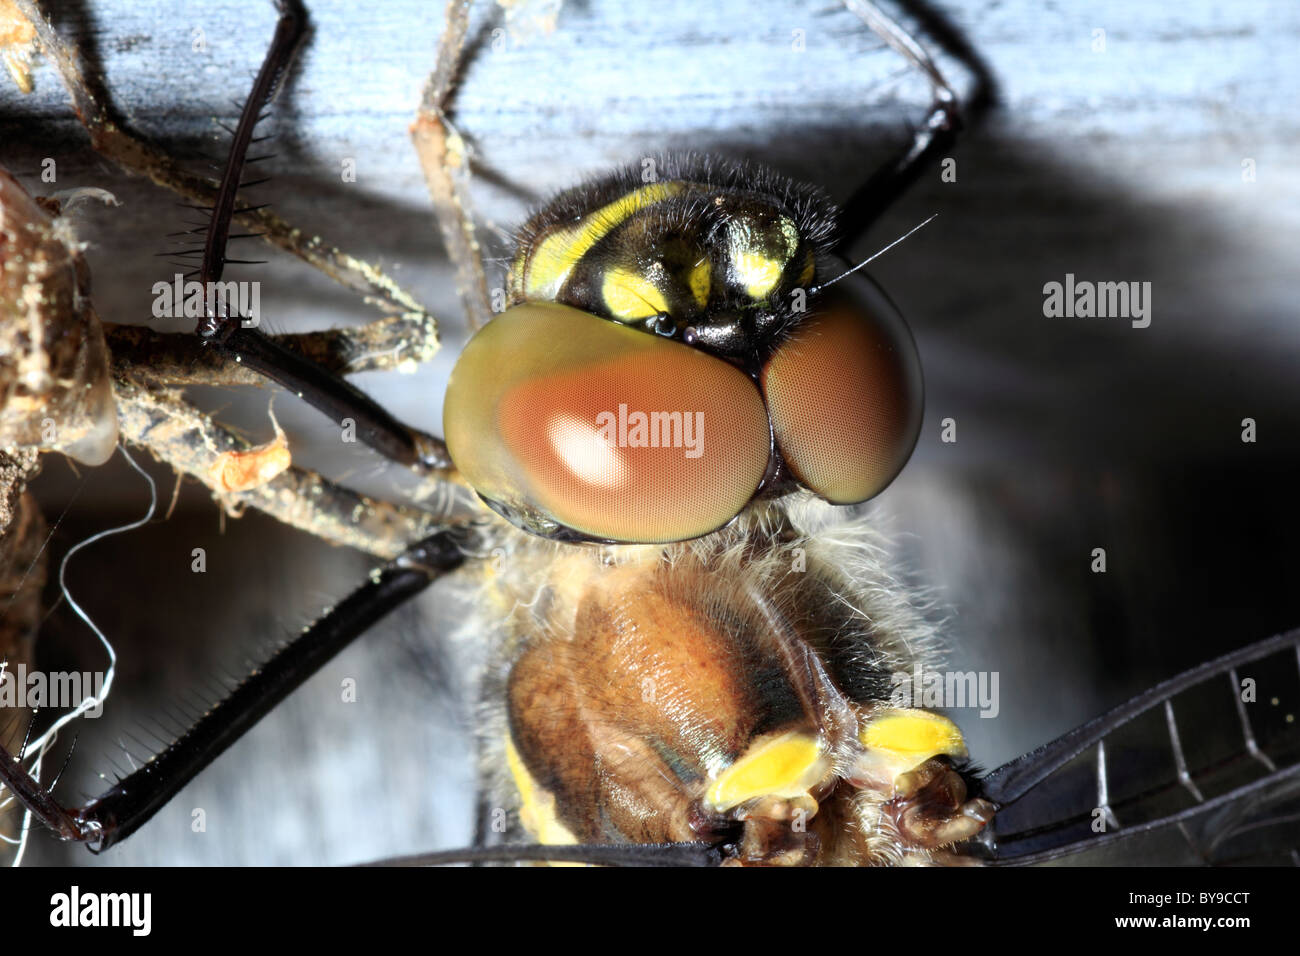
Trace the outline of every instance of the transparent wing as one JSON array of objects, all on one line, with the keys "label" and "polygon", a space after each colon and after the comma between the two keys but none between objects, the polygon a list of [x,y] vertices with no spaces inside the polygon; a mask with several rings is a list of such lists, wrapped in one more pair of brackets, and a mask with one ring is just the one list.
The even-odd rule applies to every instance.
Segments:
[{"label": "transparent wing", "polygon": [[975,850],[993,862],[1026,866],[1084,853],[1083,862],[1099,864],[1122,862],[1231,864],[1298,863],[1300,842],[1300,629],[1243,648],[1168,680],[1055,740],[990,772],[981,781],[982,794],[1001,808]]}]

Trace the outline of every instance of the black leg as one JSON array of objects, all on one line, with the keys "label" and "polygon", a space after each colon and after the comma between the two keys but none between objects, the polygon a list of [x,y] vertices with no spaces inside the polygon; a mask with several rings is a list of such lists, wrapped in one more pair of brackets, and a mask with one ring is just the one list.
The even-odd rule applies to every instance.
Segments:
[{"label": "black leg", "polygon": [[892,48],[924,73],[930,81],[934,97],[931,111],[910,142],[857,189],[842,206],[842,231],[838,251],[845,252],[922,173],[954,146],[964,122],[973,121],[992,104],[993,86],[991,76],[978,55],[962,36],[938,14],[915,0],[903,4],[945,51],[960,61],[971,74],[973,84],[969,98],[963,106],[923,46],[870,0],[844,0],[846,7],[859,16]]},{"label": "black leg", "polygon": [[242,364],[285,387],[332,419],[342,428],[347,418],[354,421],[357,439],[390,460],[420,472],[450,468],[452,464],[443,441],[403,424],[370,397],[345,380],[327,371],[313,361],[289,350],[279,342],[254,329],[243,329],[233,317],[222,331],[222,340],[206,339],[213,345]]},{"label": "black leg", "polygon": [[131,835],[189,782],[271,710],[353,640],[386,615],[464,561],[468,544],[465,531],[444,531],[431,536],[373,574],[360,587],[245,679],[232,693],[198,720],[187,732],[139,768],[82,807],[65,808],[25,770],[20,761],[0,745],[0,780],[30,812],[63,839],[86,842],[96,853]]},{"label": "black leg", "polygon": [[467,863],[566,862],[584,863],[601,866],[714,867],[721,865],[725,857],[721,846],[702,842],[644,844],[630,843],[626,844],[524,845],[515,844],[485,847],[480,846],[425,853],[373,862],[365,865],[372,867],[422,867]]},{"label": "black leg", "polygon": [[[202,340],[249,368],[277,382],[343,426],[348,418],[354,423],[358,439],[391,460],[421,472],[451,467],[451,462],[442,440],[404,425],[359,389],[290,351],[257,330],[242,326],[241,319],[216,308],[215,297],[209,295],[206,313],[196,329]],[[281,15],[273,38],[237,126],[204,241],[199,278],[207,290],[220,281],[227,261],[226,252],[232,219],[254,129],[273,97],[302,37],[307,16],[299,0],[275,0]]]}]

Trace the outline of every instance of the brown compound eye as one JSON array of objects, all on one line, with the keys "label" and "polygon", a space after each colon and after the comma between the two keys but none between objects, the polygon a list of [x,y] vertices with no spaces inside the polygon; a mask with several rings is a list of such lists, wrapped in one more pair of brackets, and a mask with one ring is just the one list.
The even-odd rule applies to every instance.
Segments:
[{"label": "brown compound eye", "polygon": [[852,276],[826,292],[814,311],[775,352],[762,371],[761,379],[778,447],[795,477],[805,486],[836,505],[865,501],[882,491],[901,470],[913,450],[921,424],[923,397],[920,363],[911,335],[900,315],[882,292],[865,277]]},{"label": "brown compound eye", "polygon": [[707,533],[729,522],[752,497],[765,472],[770,454],[770,430],[762,399],[753,381],[735,367],[690,347],[615,324],[567,306],[540,303],[515,306],[495,318],[469,341],[453,370],[444,404],[444,433],[451,456],[463,476],[480,495],[518,516],[529,530],[571,529],[593,538],[626,542],[680,541]]}]

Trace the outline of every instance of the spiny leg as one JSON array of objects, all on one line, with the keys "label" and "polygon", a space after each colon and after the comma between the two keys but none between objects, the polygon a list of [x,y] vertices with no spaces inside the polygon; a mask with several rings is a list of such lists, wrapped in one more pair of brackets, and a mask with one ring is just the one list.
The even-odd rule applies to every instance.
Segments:
[{"label": "spiny leg", "polygon": [[902,195],[924,170],[953,147],[965,121],[986,109],[992,98],[992,80],[986,68],[972,48],[938,15],[916,0],[904,4],[934,35],[944,50],[958,59],[971,73],[974,86],[963,111],[956,94],[922,44],[870,0],[843,0],[845,7],[858,16],[894,50],[925,74],[931,85],[933,101],[928,117],[916,130],[911,141],[858,188],[842,206],[842,232],[838,250],[842,253],[852,246],[893,202]]},{"label": "spiny leg", "polygon": [[[246,366],[280,384],[337,422],[341,428],[352,422],[358,439],[389,459],[422,473],[448,469],[452,465],[442,441],[401,423],[385,409],[354,386],[244,322],[241,317],[224,313],[209,294],[204,316],[196,328],[201,340]],[[299,0],[274,0],[280,13],[276,31],[240,117],[204,241],[199,279],[204,289],[211,291],[223,276],[230,229],[253,130],[272,99],[305,31],[306,15]]]},{"label": "spiny leg", "polygon": [[[76,116],[89,133],[93,147],[124,170],[141,175],[200,206],[207,207],[216,197],[217,185],[180,167],[170,156],[119,126],[112,116],[106,91],[82,75],[71,49],[40,13],[37,0],[14,0],[34,27],[44,52],[57,69],[70,95]],[[381,270],[342,251],[324,239],[296,228],[265,207],[237,209],[236,218],[245,226],[256,229],[268,243],[290,253],[342,285],[362,295],[387,315],[412,319],[413,331],[425,333],[436,343],[436,322],[422,305]]]},{"label": "spiny leg", "polygon": [[39,819],[63,839],[85,842],[96,853],[127,837],[145,823],[179,791],[278,704],[358,636],[367,632],[375,623],[463,562],[474,544],[468,531],[441,531],[405,551],[400,557],[369,575],[366,582],[266,662],[166,748],[83,807],[64,807],[49,791],[27,773],[20,760],[0,745],[0,781]]},{"label": "spiny leg", "polygon": [[[264,337],[240,335],[226,353],[286,386],[339,420],[350,418],[356,423],[357,437],[391,458],[424,473],[449,469],[451,463],[439,439],[405,427],[353,386],[325,374],[305,360]],[[200,203],[217,203],[221,188],[182,170],[170,157],[121,129],[110,117],[105,94],[85,81],[69,49],[38,10],[35,0],[16,0],[35,28],[45,51],[60,71],[78,116],[91,135],[93,147],[129,171],[146,174],[157,183]],[[228,234],[230,217],[237,217],[260,230],[268,242],[286,249],[345,285],[366,295],[410,331],[411,338],[437,345],[436,321],[417,301],[377,269],[334,248],[318,238],[307,239],[297,230],[262,207],[229,209],[223,229]],[[305,16],[297,0],[281,0],[282,20],[301,21]],[[275,68],[265,82],[269,93],[275,88]],[[292,53],[291,43],[282,53],[285,63]],[[238,188],[238,170],[233,181]]]},{"label": "spiny leg", "polygon": [[410,130],[447,252],[456,272],[458,291],[465,309],[469,330],[474,331],[490,320],[492,313],[483,261],[468,198],[468,158],[464,141],[451,127],[447,117],[454,89],[458,81],[468,32],[468,13],[473,0],[449,0],[446,11],[446,26],[440,42],[435,68],[426,85],[416,119]]}]

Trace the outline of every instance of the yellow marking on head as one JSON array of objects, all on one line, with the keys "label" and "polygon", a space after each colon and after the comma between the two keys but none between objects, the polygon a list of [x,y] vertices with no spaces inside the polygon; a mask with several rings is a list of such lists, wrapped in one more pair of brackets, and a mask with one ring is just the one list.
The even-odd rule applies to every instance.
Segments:
[{"label": "yellow marking on head", "polygon": [[909,709],[890,709],[867,721],[859,733],[859,740],[869,751],[880,752],[888,758],[890,763],[899,767],[899,772],[910,770],[934,756],[966,757],[967,750],[962,734],[953,722],[942,716],[928,711]]},{"label": "yellow marking on head", "polygon": [[748,751],[723,772],[709,787],[705,799],[707,805],[716,810],[727,810],[758,797],[771,796],[788,799],[807,794],[825,775],[828,765],[819,740],[806,734],[788,733],[762,743]]},{"label": "yellow marking on head", "polygon": [[643,186],[590,213],[575,225],[552,233],[536,246],[527,265],[524,290],[527,298],[535,300],[553,300],[573,268],[592,247],[613,229],[637,212],[681,192],[685,185],[678,182],[663,182]]},{"label": "yellow marking on head", "polygon": [[791,259],[798,247],[799,241],[799,234],[797,224],[787,216],[781,216],[778,227],[785,245],[785,260]]},{"label": "yellow marking on head", "polygon": [[618,268],[609,268],[606,273],[602,287],[602,297],[607,307],[615,318],[623,320],[643,319],[668,312],[668,304],[661,290],[651,281],[644,276],[629,270]]},{"label": "yellow marking on head", "polygon": [[688,274],[688,286],[695,301],[699,307],[704,308],[707,304],[711,289],[711,265],[708,260],[704,259],[691,268]]},{"label": "yellow marking on head", "polygon": [[732,262],[742,285],[749,296],[756,300],[767,298],[780,280],[784,265],[775,259],[753,252],[738,252],[733,255]]},{"label": "yellow marking on head", "polygon": [[[560,822],[556,813],[554,796],[539,786],[528,771],[508,735],[506,741],[506,761],[520,796],[520,820],[527,831],[540,843],[546,845],[572,845],[578,842],[575,836]],[[578,864],[554,864],[559,865],[582,865]]]}]

